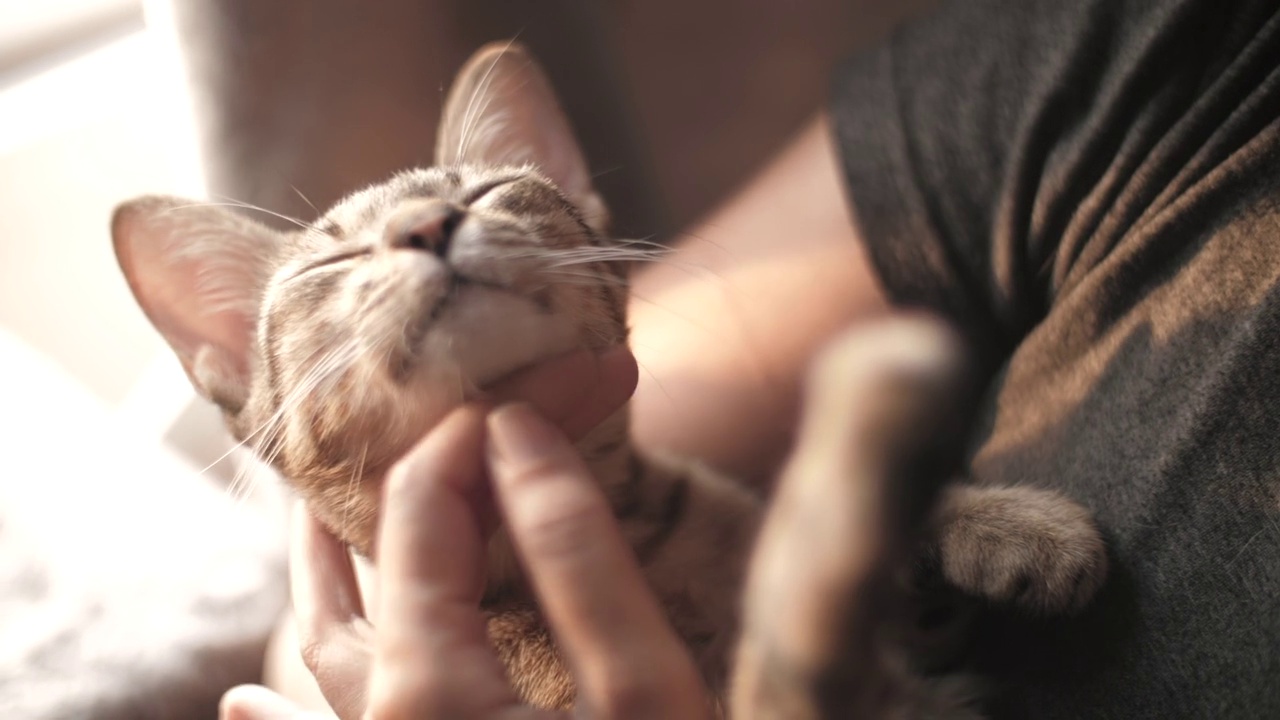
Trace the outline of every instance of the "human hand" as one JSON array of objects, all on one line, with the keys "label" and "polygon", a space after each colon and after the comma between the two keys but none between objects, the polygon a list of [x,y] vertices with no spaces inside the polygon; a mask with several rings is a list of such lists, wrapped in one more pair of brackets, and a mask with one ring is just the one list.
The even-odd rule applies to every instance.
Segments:
[{"label": "human hand", "polygon": [[[484,542],[497,504],[550,624],[576,676],[579,710],[605,717],[701,717],[708,713],[699,675],[646,586],[598,488],[566,438],[584,434],[624,402],[635,382],[635,363],[626,352],[599,357],[593,374],[582,358],[567,358],[513,379],[494,393],[497,398],[523,397],[559,426],[559,431],[525,405],[507,406],[488,416],[482,406],[460,408],[423,439],[389,474],[379,537],[378,627],[366,621],[347,550],[303,513],[295,533],[293,565],[295,604],[308,663],[327,699],[341,717],[541,717],[547,714],[521,706],[490,646],[478,601],[484,585]],[[248,686],[232,690],[223,701],[223,720],[312,717],[264,688]],[[486,470],[492,477],[497,503],[487,497]]]}]

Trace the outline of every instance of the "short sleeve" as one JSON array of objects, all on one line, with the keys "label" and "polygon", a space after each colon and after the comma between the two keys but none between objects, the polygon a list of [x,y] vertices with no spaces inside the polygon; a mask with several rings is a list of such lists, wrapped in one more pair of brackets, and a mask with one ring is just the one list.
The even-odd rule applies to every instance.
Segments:
[{"label": "short sleeve", "polygon": [[1280,417],[1280,376],[1276,371],[1280,307],[1280,4],[1268,2],[1188,0],[955,0],[896,32],[888,42],[845,63],[837,76],[832,111],[856,222],[888,293],[899,304],[928,307],[957,323],[987,362],[988,381],[969,428],[964,474],[968,483],[1049,488],[1083,504],[1103,532],[1109,555],[1109,579],[1098,597],[1078,616],[1039,620],[992,612],[975,631],[975,671],[999,687],[992,718],[1280,718]]},{"label": "short sleeve", "polygon": [[873,260],[894,301],[932,308],[955,320],[992,359],[1008,353],[1060,297],[1084,280],[1096,265],[1199,180],[1246,145],[1268,117],[1248,116],[1249,106],[1274,101],[1275,89],[1260,83],[1274,67],[1274,3],[1107,0],[956,0],[899,29],[887,43],[847,61],[836,74],[832,111],[852,203]]}]

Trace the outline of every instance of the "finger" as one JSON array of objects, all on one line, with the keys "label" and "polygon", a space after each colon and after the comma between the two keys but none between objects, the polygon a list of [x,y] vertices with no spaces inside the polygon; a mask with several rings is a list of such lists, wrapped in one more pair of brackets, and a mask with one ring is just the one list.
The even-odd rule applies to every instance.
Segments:
[{"label": "finger", "polygon": [[264,687],[255,685],[244,685],[233,688],[223,695],[219,708],[219,720],[332,720],[323,714],[306,711],[274,692]]},{"label": "finger", "polygon": [[292,523],[291,554],[291,585],[294,607],[300,623],[300,632],[305,636],[320,635],[330,627],[348,623],[365,615],[359,587],[349,553],[345,545],[330,533],[298,502],[294,508]]},{"label": "finger", "polygon": [[[691,717],[706,711],[700,683],[690,658],[667,623],[615,521],[604,498],[565,436],[526,405],[507,405],[489,415],[490,463],[498,501],[511,535],[545,613],[573,669],[579,685],[580,703],[609,715],[638,713],[666,717]],[[652,702],[662,706],[640,707]]]},{"label": "finger", "polygon": [[487,482],[483,460],[484,409],[470,406],[454,411],[391,470],[386,485],[378,544],[380,586],[378,611],[379,626],[374,670],[370,680],[369,710],[392,708],[405,717],[474,716],[518,702],[488,641],[485,619],[477,604],[486,583],[484,538],[472,497]]},{"label": "finger", "polygon": [[585,351],[569,353],[518,373],[500,382],[488,391],[494,403],[526,402],[538,409],[539,413],[561,428],[570,437],[577,440],[625,404],[634,391],[638,380],[638,366],[629,349],[619,346],[598,355]]},{"label": "finger", "polygon": [[483,461],[483,434],[484,408],[463,407],[450,414],[391,469],[387,479],[379,537],[379,573],[387,580],[398,582],[401,577],[426,584],[460,602],[477,603],[484,586],[482,537],[479,530],[472,501],[487,481]]},{"label": "finger", "polygon": [[316,521],[299,502],[293,516],[290,570],[293,601],[302,656],[327,702],[342,717],[359,717],[365,705],[367,675],[372,662],[372,629],[365,620],[359,587],[347,548]]},{"label": "finger", "polygon": [[593,392],[573,409],[565,414],[556,424],[570,439],[579,439],[625,405],[634,393],[638,382],[638,367],[634,355],[625,347],[611,349],[596,357],[598,374]]}]

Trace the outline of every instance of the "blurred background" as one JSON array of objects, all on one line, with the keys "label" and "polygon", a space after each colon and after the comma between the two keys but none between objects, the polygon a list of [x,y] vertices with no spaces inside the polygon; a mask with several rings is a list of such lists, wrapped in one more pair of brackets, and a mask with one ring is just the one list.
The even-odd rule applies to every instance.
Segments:
[{"label": "blurred background", "polygon": [[[168,385],[151,395],[149,382],[175,379],[162,342],[139,312],[118,273],[106,228],[112,207],[123,198],[146,192],[204,193],[178,55],[164,33],[145,31],[143,3],[137,0],[54,0],[45,3],[0,3],[0,243],[0,331],[40,353],[86,389],[94,400],[151,435],[167,432],[186,408],[189,394],[183,384]],[[14,389],[38,394],[41,389],[20,381]],[[9,412],[0,423],[19,422],[21,415]],[[8,397],[9,410],[25,401]]]},{"label": "blurred background", "polygon": [[0,717],[208,717],[221,687],[255,678],[257,654],[284,599],[279,502],[251,503],[226,493],[240,461],[216,462],[231,446],[213,409],[193,396],[179,367],[131,298],[113,257],[107,226],[113,205],[136,194],[161,193],[243,202],[306,219],[348,191],[430,158],[439,104],[455,70],[481,43],[518,36],[545,65],[581,138],[621,234],[672,239],[741,183],[823,105],[833,63],[883,36],[925,0],[827,0],[611,0],[378,0],[44,0],[0,3],[0,446],[7,458],[0,475]]}]

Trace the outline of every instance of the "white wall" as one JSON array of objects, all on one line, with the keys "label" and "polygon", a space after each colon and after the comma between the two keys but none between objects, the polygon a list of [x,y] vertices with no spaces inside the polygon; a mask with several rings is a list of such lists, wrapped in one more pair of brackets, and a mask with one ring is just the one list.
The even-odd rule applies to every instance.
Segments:
[{"label": "white wall", "polygon": [[[159,440],[164,439],[202,468],[229,446],[215,413],[194,399],[176,362],[134,302],[122,278],[112,252],[108,226],[111,209],[120,201],[141,193],[203,194],[180,67],[161,16],[156,24],[163,31],[138,31],[0,88],[0,327],[34,347],[82,383],[120,418]],[[212,474],[225,477],[234,472],[233,463],[222,463]]]}]

